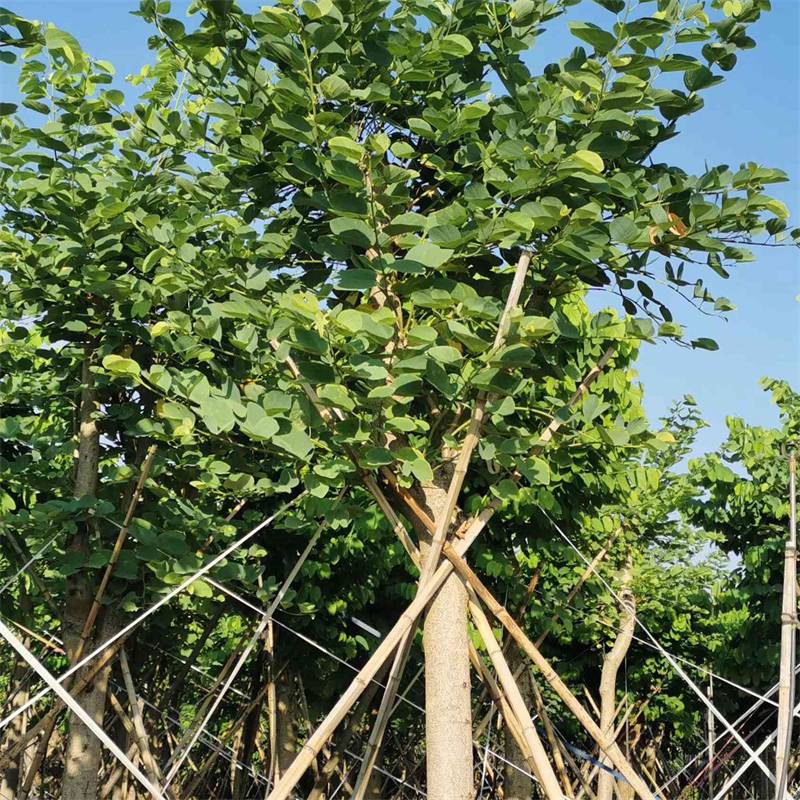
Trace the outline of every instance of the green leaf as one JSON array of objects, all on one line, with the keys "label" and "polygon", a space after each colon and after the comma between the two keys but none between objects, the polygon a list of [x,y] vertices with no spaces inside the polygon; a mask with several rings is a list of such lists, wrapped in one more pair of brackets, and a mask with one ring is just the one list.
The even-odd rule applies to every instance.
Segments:
[{"label": "green leaf", "polygon": [[410,261],[417,262],[427,267],[436,269],[444,265],[450,258],[453,254],[453,250],[442,248],[437,245],[426,242],[412,247],[408,252],[405,258]]},{"label": "green leaf", "polygon": [[319,87],[322,94],[328,99],[339,99],[349,96],[350,92],[350,87],[342,78],[337,75],[329,75],[319,83]]},{"label": "green leaf", "polygon": [[12,114],[16,112],[18,107],[16,104],[12,103],[4,102],[0,102],[0,116],[7,116]]},{"label": "green leaf", "polygon": [[278,435],[273,437],[273,443],[297,458],[304,460],[313,448],[313,442],[303,428],[294,428],[289,433]]},{"label": "green leaf", "polygon": [[438,363],[447,364],[458,363],[462,358],[462,354],[455,348],[451,346],[435,346],[428,349],[426,352],[428,356]]},{"label": "green leaf", "polygon": [[332,0],[303,0],[301,7],[305,15],[311,20],[317,20],[329,14],[334,8]]},{"label": "green leaf", "polygon": [[343,157],[352,162],[359,162],[364,155],[364,148],[359,144],[348,137],[342,136],[337,136],[330,139],[328,143],[332,153]]},{"label": "green leaf", "polygon": [[578,38],[593,46],[598,53],[605,54],[611,51],[617,45],[617,40],[614,35],[591,23],[585,22],[571,22],[568,27],[572,34]]},{"label": "green leaf", "polygon": [[363,220],[339,217],[330,221],[329,225],[332,232],[346,243],[356,245],[365,248],[369,247],[375,243],[375,233],[373,227]]},{"label": "green leaf", "polygon": [[336,324],[350,333],[357,333],[365,329],[368,323],[368,315],[355,309],[345,309],[339,313],[335,320]]},{"label": "green leaf", "polygon": [[710,351],[715,351],[719,349],[719,344],[714,340],[709,338],[701,337],[691,341],[691,346],[695,349],[702,349]]},{"label": "green leaf", "polygon": [[473,49],[472,44],[468,38],[460,34],[451,34],[444,37],[439,43],[440,50],[448,55],[455,57],[463,57],[470,54]]},{"label": "green leaf", "polygon": [[201,598],[210,598],[214,596],[213,588],[207,583],[201,579],[197,579],[190,584],[187,589],[190,594]]},{"label": "green leaf", "polygon": [[231,119],[236,117],[236,112],[234,108],[227,103],[220,101],[215,101],[208,104],[205,108],[205,112],[210,115],[219,117],[225,119]]},{"label": "green leaf", "polygon": [[631,217],[625,216],[613,219],[610,223],[609,228],[610,235],[613,241],[625,244],[630,244],[639,239],[640,233],[639,227]]},{"label": "green leaf", "polygon": [[341,408],[351,413],[355,408],[355,402],[348,392],[343,386],[335,384],[327,384],[318,388],[318,395],[324,404]]},{"label": "green leaf", "polygon": [[131,377],[138,379],[141,373],[141,369],[138,363],[133,359],[116,355],[109,355],[103,358],[102,364],[105,369],[113,375],[119,377]]},{"label": "green leaf", "polygon": [[605,167],[603,160],[598,154],[592,151],[581,149],[573,153],[568,160],[577,164],[588,171],[592,173],[598,174],[602,173]]},{"label": "green leaf", "polygon": [[376,285],[378,276],[377,273],[369,269],[346,269],[336,275],[335,279],[337,288],[341,290],[352,291],[367,291]]},{"label": "green leaf", "polygon": [[204,423],[210,432],[214,434],[218,434],[229,431],[234,427],[235,420],[232,401],[225,398],[214,396],[210,396],[203,401],[200,407],[200,414]]},{"label": "green leaf", "polygon": [[698,91],[719,82],[721,79],[714,75],[708,67],[701,65],[696,68],[686,72],[684,75],[684,83],[687,89],[691,91]]},{"label": "green leaf", "polygon": [[523,461],[520,466],[520,471],[530,483],[541,485],[549,485],[551,481],[551,473],[549,465],[546,461],[539,457],[533,456]]},{"label": "green leaf", "polygon": [[424,230],[427,221],[425,216],[415,212],[407,212],[394,217],[390,223],[385,228],[386,233],[392,235],[411,232]]},{"label": "green leaf", "polygon": [[368,447],[359,455],[359,464],[366,468],[375,468],[393,463],[394,457],[392,453],[388,449],[381,447]]},{"label": "green leaf", "polygon": [[434,477],[433,471],[428,462],[421,456],[408,463],[409,469],[413,476],[421,483],[429,483],[433,481]]},{"label": "green leaf", "polygon": [[239,424],[241,431],[246,435],[251,438],[259,440],[268,440],[272,438],[274,434],[278,432],[279,428],[278,422],[272,417],[268,415],[261,405],[251,402],[246,404],[247,413],[244,421]]}]

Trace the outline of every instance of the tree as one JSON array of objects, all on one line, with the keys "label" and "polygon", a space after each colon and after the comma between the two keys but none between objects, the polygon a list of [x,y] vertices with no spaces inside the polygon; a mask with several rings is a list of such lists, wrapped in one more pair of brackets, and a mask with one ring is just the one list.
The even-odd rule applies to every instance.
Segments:
[{"label": "tree", "polygon": [[[535,76],[521,57],[568,4],[541,2],[307,2],[246,13],[233,3],[197,2],[194,28],[168,16],[169,3],[144,1],[139,12],[153,24],[157,62],[138,79],[152,81],[130,112],[112,83],[111,66],[90,59],[70,35],[3,13],[3,45],[26,50],[20,75],[24,114],[2,105],[4,317],[18,326],[10,336],[35,348],[50,396],[24,396],[19,425],[50,404],[57,463],[41,465],[30,451],[11,454],[11,471],[44,490],[5,512],[35,542],[39,515],[53,513],[61,526],[58,596],[72,661],[115,530],[101,521],[124,516],[149,444],[160,445],[152,476],[109,591],[123,613],[142,606],[204,562],[209,523],[218,527],[217,545],[235,534],[221,520],[242,497],[255,516],[275,508],[275,497],[305,487],[310,496],[282,524],[306,531],[321,516],[337,527],[356,517],[341,546],[350,563],[367,564],[375,583],[356,588],[339,578],[325,586],[333,618],[385,594],[389,576],[415,574],[372,505],[382,495],[410,522],[423,556],[421,585],[438,562],[442,540],[494,495],[521,519],[541,506],[560,512],[613,478],[575,475],[587,467],[626,471],[625,447],[658,447],[641,414],[627,414],[627,371],[639,339],[683,336],[657,284],[725,310],[703,285],[703,261],[717,273],[752,256],[743,244],[754,234],[783,232],[786,210],[762,190],[784,174],[748,163],[737,171],[719,165],[696,177],[652,158],[682,117],[702,108],[701,92],[718,82],[752,40],[745,31],[769,3],[656,4],[648,17],[626,2],[604,1],[613,30],[573,22],[571,32],[585,45]],[[426,744],[430,797],[465,797],[473,794],[466,593],[454,575],[430,605],[424,635],[428,705]],[[224,575],[267,598],[262,547],[226,564]],[[579,415],[564,410],[571,392],[610,344],[615,357]],[[162,630],[202,625],[216,590],[197,581],[194,601],[170,613]],[[64,797],[95,794],[101,752],[92,749],[64,781]],[[627,316],[587,313],[582,297],[591,288],[607,288],[619,297]],[[577,440],[537,451],[541,429],[554,415]],[[69,473],[73,419],[83,423],[77,482]],[[323,591],[306,583],[299,608],[310,616],[321,604]],[[106,678],[94,683],[96,719],[103,720]],[[336,503],[337,491],[366,483],[352,494],[360,511]],[[587,485],[559,501],[559,483]],[[444,637],[454,636],[454,650],[441,657]]]}]

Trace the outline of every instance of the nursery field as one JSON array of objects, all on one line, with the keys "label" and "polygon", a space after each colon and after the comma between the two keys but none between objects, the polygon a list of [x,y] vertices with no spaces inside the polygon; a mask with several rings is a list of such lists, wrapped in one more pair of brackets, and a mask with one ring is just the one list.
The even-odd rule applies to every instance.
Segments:
[{"label": "nursery field", "polygon": [[[672,364],[701,352],[709,363],[722,355],[704,320],[737,323],[735,303],[742,271],[796,256],[800,232],[777,193],[790,176],[768,163],[716,164],[712,140],[694,173],[672,158],[687,118],[703,115],[707,92],[737,78],[737,62],[757,45],[760,18],[775,13],[768,0],[284,0],[267,5],[232,0],[121,0],[146,28],[147,61],[128,77],[54,23],[35,21],[35,3],[0,12],[0,591],[0,800],[252,800],[406,800],[791,800],[800,793],[800,707],[797,696],[796,448],[800,442],[800,394],[766,352],[758,363],[777,421],[769,426],[736,414],[736,398],[721,390],[709,410],[675,379],[672,404],[662,416],[647,413],[639,368],[646,347],[669,348]],[[704,448],[705,414],[728,415],[722,444]],[[564,52],[544,65],[538,49],[555,30]]]}]

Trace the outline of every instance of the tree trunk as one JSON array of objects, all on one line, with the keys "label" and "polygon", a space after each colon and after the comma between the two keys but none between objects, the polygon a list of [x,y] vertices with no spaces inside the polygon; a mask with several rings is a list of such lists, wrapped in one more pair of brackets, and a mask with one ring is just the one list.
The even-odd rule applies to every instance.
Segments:
[{"label": "tree trunk", "polygon": [[[62,800],[92,800],[97,797],[102,753],[100,742],[79,719],[70,714],[62,789]],[[100,432],[93,415],[98,407],[90,369],[90,359],[88,352],[83,365],[81,397],[74,493],[76,497],[96,496],[100,450]],[[75,656],[80,650],[80,635],[92,605],[93,589],[89,574],[84,570],[80,570],[66,579],[66,597],[63,620],[65,649],[72,664],[80,659]],[[108,678],[110,670],[109,666],[100,672],[78,699],[95,722],[102,726],[105,709]],[[67,546],[67,551],[89,556],[90,530],[88,524],[80,527]]]},{"label": "tree trunk", "polygon": [[[524,755],[510,731],[505,726],[504,731],[504,750],[505,758],[510,762],[503,765],[504,774],[503,785],[505,800],[529,800],[533,795],[533,781],[528,775],[529,769]],[[517,681],[522,697],[529,708],[533,707],[532,691],[529,672],[526,667],[518,676]],[[507,652],[509,665],[515,674],[521,664],[525,666],[526,658],[513,643]]]},{"label": "tree trunk", "polygon": [[276,706],[276,743],[277,759],[276,764],[278,776],[283,775],[294,759],[298,749],[298,736],[297,725],[298,717],[294,683],[289,667],[285,666],[276,677],[275,682]]},{"label": "tree trunk", "polygon": [[[467,593],[459,577],[454,572],[445,582],[428,607],[424,623],[423,638],[425,661],[427,797],[431,800],[471,800],[473,792],[471,685],[467,620]],[[445,507],[447,483],[443,489],[441,485],[423,487],[425,502],[436,523]],[[423,564],[430,546],[430,534],[418,530],[420,537],[420,552]]]},{"label": "tree trunk", "polygon": [[[627,567],[622,579],[623,587],[620,597],[622,604],[621,626],[613,647],[606,656],[603,663],[600,685],[600,699],[601,705],[600,726],[605,734],[613,732],[615,723],[617,674],[630,646],[634,632],[636,619],[635,600],[628,587],[630,580],[630,571]],[[614,776],[601,769],[598,779],[597,800],[613,800],[614,788]],[[603,764],[609,764],[608,759],[603,757]]]}]

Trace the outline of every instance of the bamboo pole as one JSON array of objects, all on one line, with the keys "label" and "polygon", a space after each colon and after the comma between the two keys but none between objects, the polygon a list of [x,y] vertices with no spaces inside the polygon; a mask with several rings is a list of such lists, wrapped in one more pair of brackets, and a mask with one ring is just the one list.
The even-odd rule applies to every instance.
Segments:
[{"label": "bamboo pole", "polygon": [[[343,754],[356,732],[357,727],[377,692],[380,685],[374,681],[364,693],[352,713],[345,728],[336,744],[334,751],[329,757],[321,769],[310,794],[306,800],[323,800],[324,790],[331,777],[337,769]],[[375,680],[380,680],[380,671]]]},{"label": "bamboo pole", "polygon": [[781,626],[781,642],[778,720],[777,726],[775,800],[782,800],[787,788],[787,777],[792,735],[792,708],[794,704],[795,684],[794,675],[797,617],[797,557],[796,526],[797,522],[796,507],[796,455],[793,450],[789,456],[789,502],[790,506],[789,535],[785,546]]},{"label": "bamboo pole", "polygon": [[[472,454],[479,441],[488,394],[483,391],[475,404],[466,435],[462,443],[452,476],[449,484],[444,508],[438,520],[422,570],[420,586],[424,585],[440,561],[442,549],[469,466]],[[496,351],[503,346],[510,323],[511,314],[518,304],[531,259],[530,251],[523,251],[516,266],[513,280],[500,321],[492,349]]]},{"label": "bamboo pole", "polygon": [[470,591],[469,609],[479,634],[483,641],[493,665],[504,694],[519,724],[528,749],[531,755],[531,765],[545,795],[548,800],[562,800],[563,796],[559,783],[517,684],[493,632],[491,625],[477,602],[474,591]]},{"label": "bamboo pole", "polygon": [[72,656],[72,662],[79,661],[85,649],[90,634],[101,608],[101,602],[121,553],[122,549],[127,538],[131,521],[145,484],[149,476],[157,449],[157,445],[152,445],[148,450],[124,518],[122,526],[119,531],[107,565],[95,594],[89,611],[83,625],[75,652]]},{"label": "bamboo pole", "polygon": [[134,684],[127,656],[124,647],[119,650],[120,663],[123,679],[129,702],[135,738],[141,757],[142,763],[149,774],[152,782],[158,787],[162,782],[162,777],[157,763],[153,757],[149,745],[148,738],[141,712],[140,702]]},{"label": "bamboo pole", "polygon": [[628,781],[642,800],[656,800],[654,794],[630,764],[612,737],[607,738],[597,723],[588,713],[545,658],[525,634],[509,613],[493,596],[459,554],[457,550],[447,543],[444,548],[444,553],[464,580],[469,583],[480,599],[502,624],[520,647],[533,662],[553,689],[618,770]]},{"label": "bamboo pole", "polygon": [[[323,744],[364,689],[355,688],[359,680],[357,676],[320,726],[314,736],[319,733]],[[365,483],[388,517],[406,550],[413,559],[416,548],[393,509],[372,477],[365,473]],[[466,543],[465,552],[474,539],[501,506],[502,502],[495,498],[478,516],[464,523],[454,536],[460,546]],[[596,364],[586,375],[570,398],[567,407],[571,409],[583,398],[615,352],[615,346],[606,350]],[[299,369],[290,357],[286,357],[286,363],[294,378],[300,383],[301,387],[320,416],[332,428],[335,422],[329,409],[322,405],[313,388],[301,378]],[[554,417],[542,433],[534,450],[538,450],[551,440],[563,423],[563,418]],[[300,767],[300,755],[303,761],[308,757],[302,751],[290,768],[291,773],[296,765],[299,772],[288,787],[287,794],[294,786],[307,767]],[[277,782],[269,798],[287,796],[274,793],[288,784],[289,780]],[[430,531],[432,527],[430,518],[423,514],[417,514],[420,523]],[[386,643],[386,639],[372,656],[376,657]],[[275,339],[269,343],[277,351],[279,344]],[[383,656],[382,664],[391,653],[390,648]],[[402,616],[390,634],[404,621]],[[356,693],[351,700],[346,699],[355,689]],[[389,470],[389,483],[394,476]],[[344,419],[340,411],[337,419]],[[442,581],[450,574],[448,570]],[[370,666],[371,660],[364,669]]]},{"label": "bamboo pole", "polygon": [[556,736],[548,714],[540,691],[537,683],[531,674],[531,684],[533,692],[534,703],[537,713],[541,719],[553,756],[554,764],[566,796],[571,798],[573,795],[572,785],[568,776],[561,751],[560,744]]},{"label": "bamboo pole", "polygon": [[[708,762],[708,790],[709,798],[713,800],[714,792],[715,748],[715,716],[707,709]],[[713,705],[714,697],[713,672],[710,672],[707,694],[709,700]]]},{"label": "bamboo pole", "polygon": [[9,644],[47,684],[80,720],[85,724],[88,729],[149,792],[155,800],[162,800],[160,790],[139,770],[116,744],[57,680],[15,636],[11,630],[0,620],[0,634]]},{"label": "bamboo pole", "polygon": [[[587,566],[569,592],[563,606],[568,607],[586,582],[606,556],[622,529],[618,527],[615,532]],[[552,624],[557,620],[557,614],[553,614],[550,619],[548,627],[540,634],[535,643],[536,648],[540,649],[550,634]],[[491,713],[491,708],[482,719],[476,729],[476,737],[482,733],[489,721]],[[518,678],[525,666],[523,663],[514,671],[514,678]],[[521,615],[517,614],[516,622],[521,622]]]},{"label": "bamboo pole", "polygon": [[[428,584],[416,596],[361,670],[355,677],[324,720],[304,745],[287,771],[276,784],[266,800],[285,800],[333,732],[382,666],[391,655],[406,632],[415,622],[429,601],[453,571],[452,564],[442,561]],[[496,508],[489,506],[474,519],[462,537],[452,549],[460,556],[466,552],[495,512]]]}]

